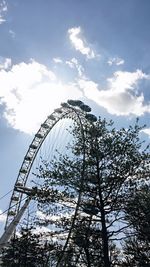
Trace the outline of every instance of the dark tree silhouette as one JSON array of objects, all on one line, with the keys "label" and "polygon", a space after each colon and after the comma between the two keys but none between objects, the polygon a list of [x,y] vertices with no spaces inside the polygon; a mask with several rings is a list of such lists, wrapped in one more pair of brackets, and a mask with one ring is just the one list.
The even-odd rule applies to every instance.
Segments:
[{"label": "dark tree silhouette", "polygon": [[41,240],[40,242],[41,236],[38,234],[33,234],[33,230],[31,227],[30,229],[26,228],[22,228],[20,233],[21,235],[20,237],[14,236],[11,240],[9,244],[6,248],[3,249],[2,254],[2,262],[1,266],[4,267],[46,267],[50,266],[49,260],[50,258],[50,252],[52,257],[54,247],[51,245],[49,245],[47,241]]},{"label": "dark tree silhouette", "polygon": [[52,229],[51,236],[62,246],[56,266],[71,266],[106,267],[121,265],[120,260],[118,245],[121,246],[120,241],[130,236],[131,221],[127,217],[126,205],[129,205],[128,198],[132,199],[138,186],[146,183],[147,175],[149,171],[148,154],[146,150],[142,151],[142,145],[138,136],[141,129],[138,125],[138,120],[134,127],[124,128],[117,130],[113,128],[113,124],[99,118],[97,122],[93,123],[85,121],[81,128],[77,123],[72,130],[73,138],[73,142],[68,147],[68,151],[67,155],[59,155],[50,162],[45,162],[40,166],[38,175],[43,183],[41,190],[37,198],[39,202],[39,208],[45,215],[44,220],[40,220],[39,224],[43,224]]},{"label": "dark tree silhouette", "polygon": [[150,186],[146,185],[142,186],[142,185],[137,188],[135,193],[134,194],[129,200],[127,205],[125,209],[126,213],[126,218],[129,222],[132,228],[131,228],[130,232],[130,236],[126,241],[124,244],[124,249],[125,259],[123,265],[124,266],[128,266],[137,267],[135,266],[144,267],[149,267],[150,265]]}]

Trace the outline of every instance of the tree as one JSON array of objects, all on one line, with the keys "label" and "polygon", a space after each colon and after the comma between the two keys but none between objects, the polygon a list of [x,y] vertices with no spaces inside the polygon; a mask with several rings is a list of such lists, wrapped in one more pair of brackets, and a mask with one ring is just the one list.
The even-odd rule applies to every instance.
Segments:
[{"label": "tree", "polygon": [[53,250],[53,246],[48,244],[49,243],[44,241],[44,240],[40,241],[40,234],[34,234],[32,228],[28,229],[29,228],[22,228],[20,233],[21,237],[14,236],[7,247],[3,249],[2,254],[2,267],[46,267],[50,266],[49,262],[50,254]]},{"label": "tree", "polygon": [[129,200],[127,205],[125,209],[126,211],[126,219],[130,222],[131,228],[130,232],[130,236],[124,243],[124,249],[125,259],[123,262],[123,266],[142,267],[149,267],[150,265],[150,189],[149,184],[143,186],[142,185],[137,188],[135,193],[134,194]]},{"label": "tree", "polygon": [[72,130],[73,138],[73,142],[68,147],[68,154],[64,155],[59,154],[50,162],[43,162],[39,168],[38,175],[43,183],[41,190],[37,198],[39,202],[39,208],[46,216],[44,220],[41,219],[39,223],[45,225],[51,229],[51,237],[56,239],[61,248],[56,266],[98,266],[107,267],[119,265],[119,249],[117,249],[118,242],[128,237],[127,229],[129,229],[131,224],[126,215],[125,209],[129,198],[131,198],[139,184],[146,182],[145,175],[150,169],[147,163],[148,155],[145,149],[142,152],[142,144],[139,139],[138,135],[141,129],[138,125],[138,120],[133,128],[131,125],[128,129],[124,129],[116,130],[113,126],[112,122],[108,123],[100,118],[94,123],[85,121],[82,126],[75,124]]}]

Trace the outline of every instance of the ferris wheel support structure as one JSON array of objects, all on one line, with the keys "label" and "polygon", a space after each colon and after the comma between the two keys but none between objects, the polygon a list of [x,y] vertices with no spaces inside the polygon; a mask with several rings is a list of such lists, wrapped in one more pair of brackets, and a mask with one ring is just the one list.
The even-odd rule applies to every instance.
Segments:
[{"label": "ferris wheel support structure", "polygon": [[32,197],[28,197],[25,202],[21,209],[20,209],[18,213],[11,223],[9,225],[6,230],[3,234],[0,239],[0,249],[6,246],[7,246],[8,242],[12,235],[15,230],[16,227],[24,213],[30,202],[31,198]]}]

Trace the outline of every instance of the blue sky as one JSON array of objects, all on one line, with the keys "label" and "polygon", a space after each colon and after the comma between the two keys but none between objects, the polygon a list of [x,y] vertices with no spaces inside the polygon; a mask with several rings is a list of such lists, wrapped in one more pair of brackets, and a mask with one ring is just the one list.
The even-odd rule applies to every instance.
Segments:
[{"label": "blue sky", "polygon": [[[75,0],[24,0],[0,0],[0,159],[0,197],[13,188],[20,165],[31,141],[36,131],[46,116],[68,98],[81,99],[92,107],[93,113],[107,119],[113,119],[117,128],[125,127],[135,122],[136,117],[140,117],[140,123],[147,125],[140,137],[149,142],[150,132],[149,116],[150,112],[150,37],[149,29],[150,21],[150,0],[130,0]],[[0,210],[6,209],[9,202],[9,195],[4,201],[0,200]],[[4,219],[1,215],[0,222]]]}]

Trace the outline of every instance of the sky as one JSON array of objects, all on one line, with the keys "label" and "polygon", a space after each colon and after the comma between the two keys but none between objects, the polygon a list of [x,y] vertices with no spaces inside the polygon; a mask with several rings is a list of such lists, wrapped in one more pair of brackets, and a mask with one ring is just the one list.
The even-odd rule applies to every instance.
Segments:
[{"label": "sky", "polygon": [[[51,112],[67,99],[81,99],[92,108],[93,113],[108,120],[112,119],[116,128],[126,127],[130,124],[134,124],[137,117],[139,117],[141,125],[146,124],[145,128],[140,134],[141,139],[150,142],[150,124],[149,120],[150,110],[150,36],[149,28],[150,22],[150,0],[132,0],[58,0],[0,0],[0,214],[8,207],[10,195],[5,198],[1,199],[3,195],[12,190],[21,164],[29,145],[40,125]],[[3,227],[4,215],[0,215],[0,227]]]}]

